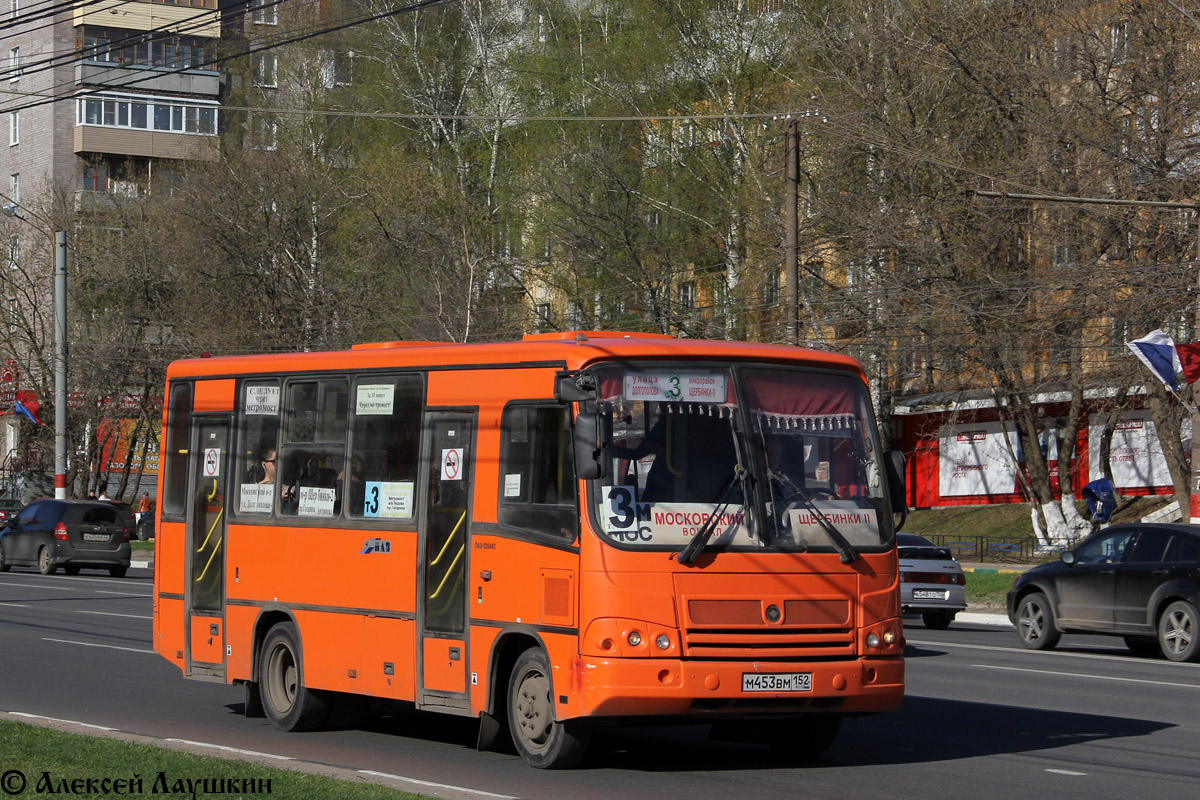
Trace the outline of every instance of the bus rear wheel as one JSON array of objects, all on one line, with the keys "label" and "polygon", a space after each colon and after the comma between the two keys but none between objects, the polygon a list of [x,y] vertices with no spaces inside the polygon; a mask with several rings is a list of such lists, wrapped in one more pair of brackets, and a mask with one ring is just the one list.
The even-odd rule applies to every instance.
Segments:
[{"label": "bus rear wheel", "polygon": [[328,713],[328,705],[324,694],[304,687],[299,633],[294,623],[285,621],[271,628],[263,643],[260,659],[259,684],[264,714],[276,728],[286,731],[301,731],[314,730],[322,725]]},{"label": "bus rear wheel", "polygon": [[583,723],[556,721],[555,716],[549,665],[545,655],[539,648],[530,648],[518,658],[509,681],[508,710],[509,726],[513,741],[520,755],[533,767],[546,769],[565,768],[577,764],[585,754],[590,736],[590,728]]}]

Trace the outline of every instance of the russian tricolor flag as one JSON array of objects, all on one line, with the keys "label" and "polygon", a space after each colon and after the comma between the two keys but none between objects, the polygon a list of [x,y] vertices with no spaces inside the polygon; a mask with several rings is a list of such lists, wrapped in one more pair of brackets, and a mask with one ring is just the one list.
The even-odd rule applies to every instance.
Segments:
[{"label": "russian tricolor flag", "polygon": [[1165,331],[1157,329],[1146,336],[1126,343],[1132,352],[1172,391],[1178,392],[1179,386],[1177,375],[1182,372],[1188,385],[1200,378],[1200,343],[1177,345]]}]

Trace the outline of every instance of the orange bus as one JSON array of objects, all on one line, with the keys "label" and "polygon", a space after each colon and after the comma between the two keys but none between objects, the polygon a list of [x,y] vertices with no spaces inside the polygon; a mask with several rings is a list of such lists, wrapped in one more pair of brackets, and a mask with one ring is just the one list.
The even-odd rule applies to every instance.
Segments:
[{"label": "orange bus", "polygon": [[479,719],[479,747],[511,742],[535,768],[576,764],[596,724],[707,721],[718,735],[752,737],[786,755],[812,756],[832,745],[844,716],[893,710],[903,699],[904,666],[893,514],[904,513],[902,461],[882,452],[862,368],[850,357],[789,347],[589,331],[527,336],[521,342],[482,344],[399,342],[358,345],[348,351],[205,358],[175,362],[168,369],[156,540],[153,624],[154,648],[191,678],[243,685],[248,715],[263,715],[283,731],[347,724],[371,697]]}]

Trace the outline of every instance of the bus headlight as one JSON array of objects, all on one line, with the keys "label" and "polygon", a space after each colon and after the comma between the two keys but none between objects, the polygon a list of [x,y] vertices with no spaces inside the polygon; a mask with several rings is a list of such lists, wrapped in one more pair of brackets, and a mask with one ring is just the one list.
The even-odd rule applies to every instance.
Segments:
[{"label": "bus headlight", "polygon": [[656,636],[655,642],[656,646],[659,650],[668,650],[671,646],[671,639],[664,633],[661,633]]},{"label": "bus headlight", "polygon": [[639,631],[633,629],[628,635],[627,640],[630,645],[636,647],[640,645],[643,640]]}]

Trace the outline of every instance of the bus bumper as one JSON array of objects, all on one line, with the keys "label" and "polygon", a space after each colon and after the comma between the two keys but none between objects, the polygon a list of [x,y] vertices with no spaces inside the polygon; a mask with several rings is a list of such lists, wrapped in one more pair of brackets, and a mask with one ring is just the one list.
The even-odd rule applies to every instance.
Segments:
[{"label": "bus bumper", "polygon": [[[581,716],[734,716],[787,715],[806,712],[871,713],[898,709],[904,695],[904,658],[863,658],[803,665],[767,661],[739,662],[684,661],[667,659],[603,659],[582,657],[576,676]],[[747,687],[762,683],[761,676],[783,676],[784,682],[803,687],[804,680],[790,678],[796,674],[811,674],[810,688],[785,691],[753,690]]]}]

